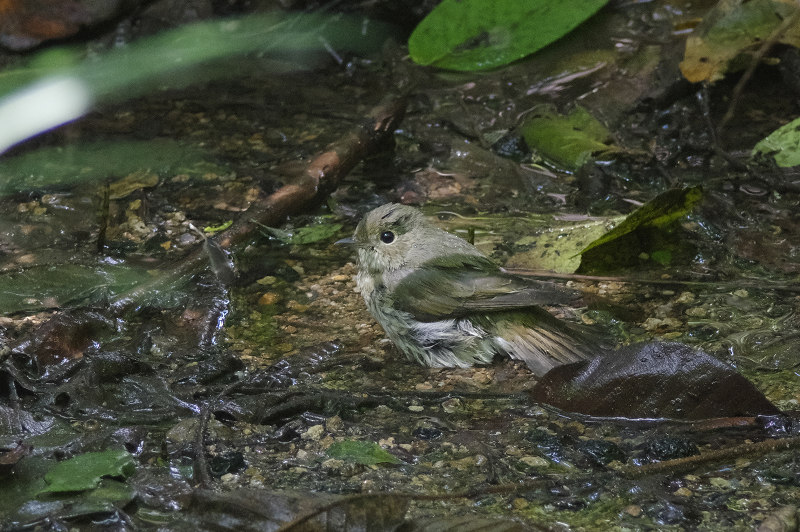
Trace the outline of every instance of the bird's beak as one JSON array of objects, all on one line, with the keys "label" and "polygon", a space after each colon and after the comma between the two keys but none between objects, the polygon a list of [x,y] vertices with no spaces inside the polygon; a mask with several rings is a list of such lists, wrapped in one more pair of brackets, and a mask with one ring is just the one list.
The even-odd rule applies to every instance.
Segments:
[{"label": "bird's beak", "polygon": [[338,240],[333,244],[337,245],[352,245],[356,243],[353,237],[349,237]]}]

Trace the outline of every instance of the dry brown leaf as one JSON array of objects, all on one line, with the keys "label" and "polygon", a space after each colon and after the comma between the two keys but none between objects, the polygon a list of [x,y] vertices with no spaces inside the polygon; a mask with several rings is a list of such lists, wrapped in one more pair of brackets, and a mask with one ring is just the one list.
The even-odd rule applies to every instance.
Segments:
[{"label": "dry brown leaf", "polygon": [[[685,78],[691,82],[716,81],[723,78],[728,71],[744,67],[748,56],[757,50],[761,45],[780,25],[800,8],[794,0],[754,0],[747,2],[740,0],[722,0],[709,12],[691,36],[687,39],[684,58],[680,65],[680,69]],[[778,42],[800,48],[800,24],[794,24],[781,34]]]}]

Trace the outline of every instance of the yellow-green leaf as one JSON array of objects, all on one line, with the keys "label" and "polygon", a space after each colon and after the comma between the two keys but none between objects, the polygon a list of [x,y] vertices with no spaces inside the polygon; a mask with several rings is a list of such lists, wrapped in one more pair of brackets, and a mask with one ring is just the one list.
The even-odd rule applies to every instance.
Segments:
[{"label": "yellow-green leaf", "polygon": [[702,197],[702,187],[691,187],[682,189],[671,189],[659,195],[632,213],[621,223],[616,227],[584,248],[579,254],[583,254],[590,250],[615,240],[640,228],[647,227],[664,227],[670,223],[687,215]]}]

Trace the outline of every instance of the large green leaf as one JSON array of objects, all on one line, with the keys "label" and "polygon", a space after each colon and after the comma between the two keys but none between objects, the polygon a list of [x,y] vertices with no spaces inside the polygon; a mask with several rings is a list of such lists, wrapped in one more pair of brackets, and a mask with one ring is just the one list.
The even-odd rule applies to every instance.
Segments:
[{"label": "large green leaf", "polygon": [[135,462],[132,456],[126,451],[111,450],[107,451],[83,454],[57,464],[45,475],[45,481],[49,484],[40,493],[52,493],[82,491],[96,488],[103,477],[130,477],[135,471]]},{"label": "large green leaf", "polygon": [[781,167],[790,167],[800,165],[800,117],[781,127],[774,131],[764,139],[757,143],[753,150],[753,155],[760,154],[770,155],[774,158],[777,165]]},{"label": "large green leaf", "polygon": [[610,226],[621,221],[625,218],[619,216],[614,217],[594,219],[562,226],[552,226],[546,229],[526,234],[514,244],[520,246],[530,246],[526,251],[512,254],[506,262],[504,267],[531,270],[545,270],[561,273],[573,273],[579,267],[581,260],[580,252],[590,243],[608,232]]},{"label": "large green leaf", "polygon": [[416,27],[408,42],[410,56],[416,63],[455,70],[469,71],[490,69],[513,62],[542,48],[562,37],[591,16],[606,4],[608,0],[575,0],[566,5],[559,0],[444,0]]}]

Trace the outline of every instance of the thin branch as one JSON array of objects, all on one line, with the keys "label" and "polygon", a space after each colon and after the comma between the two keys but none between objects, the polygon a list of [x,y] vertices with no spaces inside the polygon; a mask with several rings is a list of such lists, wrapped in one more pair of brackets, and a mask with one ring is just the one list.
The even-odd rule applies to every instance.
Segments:
[{"label": "thin branch", "polygon": [[[585,477],[595,480],[610,479],[619,473],[628,478],[637,478],[654,474],[675,473],[696,467],[705,463],[734,459],[744,456],[756,456],[793,449],[800,448],[800,437],[792,437],[737,445],[704,453],[700,455],[676,459],[640,466],[625,466],[617,470],[600,473],[583,473],[575,475],[567,475],[559,480],[569,479],[573,480]],[[340,506],[371,499],[379,499],[383,497],[403,498],[412,501],[443,501],[466,498],[470,499],[491,494],[507,494],[523,492],[538,488],[553,481],[553,477],[545,477],[524,482],[481,487],[444,494],[387,493],[369,493],[352,495],[324,505],[282,525],[276,532],[291,532],[310,520]]]},{"label": "thin branch", "polygon": [[[252,204],[230,228],[214,237],[221,249],[230,250],[237,244],[246,240],[259,225],[276,226],[282,225],[288,216],[301,212],[310,205],[322,200],[339,185],[342,180],[364,157],[380,147],[399,125],[404,115],[406,100],[403,96],[392,96],[385,99],[369,113],[364,122],[331,145],[325,151],[310,161],[298,182],[285,185],[270,195]],[[180,260],[178,264],[171,264],[161,268],[153,281],[139,286],[121,295],[111,302],[111,309],[118,313],[128,309],[148,293],[152,293],[157,287],[190,277],[207,266],[208,259],[203,246]]]},{"label": "thin branch", "polygon": [[787,30],[794,25],[800,20],[800,7],[793,14],[782,22],[770,35],[762,44],[753,57],[748,67],[742,75],[733,90],[730,103],[726,112],[719,124],[717,128],[718,136],[733,117],[743,91],[757,67],[770,48],[776,44]]},{"label": "thin branch", "polygon": [[754,457],[787,450],[800,448],[800,436],[778,439],[771,439],[753,443],[746,443],[710,451],[697,455],[638,466],[626,466],[620,469],[621,473],[630,479],[658,473],[676,473],[697,467],[702,464],[739,458],[746,456]]},{"label": "thin branch", "polygon": [[546,270],[532,270],[516,268],[502,268],[507,273],[523,277],[594,282],[612,282],[626,284],[662,285],[666,286],[675,285],[708,289],[713,288],[721,290],[735,290],[741,288],[771,290],[795,293],[800,292],[800,287],[788,281],[775,281],[768,279],[738,279],[727,281],[691,281],[676,279],[660,279],[636,278],[621,276],[603,276],[563,273],[559,273]]},{"label": "thin branch", "polygon": [[194,451],[195,459],[193,467],[195,478],[199,483],[200,487],[205,488],[209,486],[211,482],[205,448],[205,437],[210,417],[210,409],[207,402],[202,407],[200,412],[194,439]]}]

